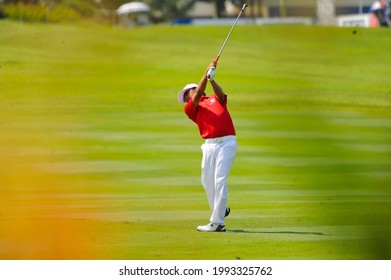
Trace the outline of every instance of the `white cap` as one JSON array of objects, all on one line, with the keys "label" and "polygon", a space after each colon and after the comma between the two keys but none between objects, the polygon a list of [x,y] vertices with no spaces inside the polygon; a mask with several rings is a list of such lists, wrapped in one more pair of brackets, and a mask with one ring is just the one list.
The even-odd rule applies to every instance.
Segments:
[{"label": "white cap", "polygon": [[178,102],[180,103],[184,103],[186,102],[182,99],[184,98],[184,93],[189,89],[195,88],[199,85],[195,84],[187,84],[178,94],[177,99],[178,97]]}]

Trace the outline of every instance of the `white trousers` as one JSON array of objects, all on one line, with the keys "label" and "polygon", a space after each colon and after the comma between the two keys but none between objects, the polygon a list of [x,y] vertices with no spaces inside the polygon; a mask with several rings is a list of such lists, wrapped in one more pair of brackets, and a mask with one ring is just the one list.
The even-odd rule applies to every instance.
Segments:
[{"label": "white trousers", "polygon": [[203,154],[201,168],[202,169],[201,180],[202,184],[205,190],[211,211],[211,216],[210,221],[214,223],[224,224],[226,207],[227,207],[228,195],[227,178],[230,172],[231,167],[235,157],[238,146],[235,136],[226,136],[218,138],[207,139],[201,147]]}]

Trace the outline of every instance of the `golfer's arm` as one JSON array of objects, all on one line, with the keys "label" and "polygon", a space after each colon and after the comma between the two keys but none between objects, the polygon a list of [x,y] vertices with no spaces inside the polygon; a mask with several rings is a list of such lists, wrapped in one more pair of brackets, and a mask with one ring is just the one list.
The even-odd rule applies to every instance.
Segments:
[{"label": "golfer's arm", "polygon": [[215,80],[214,80],[210,82],[213,88],[214,92],[217,96],[220,102],[223,102],[225,100],[226,96],[223,90],[217,83]]},{"label": "golfer's arm", "polygon": [[198,84],[197,89],[197,93],[192,97],[194,105],[197,107],[202,96],[205,92],[205,91],[207,84],[207,78],[206,73],[205,73],[202,78]]}]

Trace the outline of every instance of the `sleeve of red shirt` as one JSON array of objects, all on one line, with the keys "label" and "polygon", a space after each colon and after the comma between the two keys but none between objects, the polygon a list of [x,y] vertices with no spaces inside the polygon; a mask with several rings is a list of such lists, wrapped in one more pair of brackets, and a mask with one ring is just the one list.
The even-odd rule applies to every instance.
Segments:
[{"label": "sleeve of red shirt", "polygon": [[196,122],[197,109],[194,104],[193,100],[190,99],[189,102],[187,102],[184,108],[184,110],[186,114],[189,118],[190,119],[194,122]]}]

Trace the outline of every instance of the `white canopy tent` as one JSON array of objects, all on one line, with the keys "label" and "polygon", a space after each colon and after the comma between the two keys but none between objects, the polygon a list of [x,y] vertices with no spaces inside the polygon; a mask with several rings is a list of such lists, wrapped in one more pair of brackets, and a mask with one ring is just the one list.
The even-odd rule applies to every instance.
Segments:
[{"label": "white canopy tent", "polygon": [[119,16],[120,20],[120,24],[127,27],[131,27],[137,25],[145,25],[149,23],[149,19],[150,7],[146,4],[142,2],[131,2],[122,5],[116,10],[116,14]]},{"label": "white canopy tent", "polygon": [[142,2],[131,2],[122,5],[118,8],[116,12],[120,15],[124,14],[139,13],[146,13],[150,12],[150,7],[146,4]]}]

